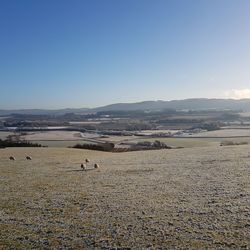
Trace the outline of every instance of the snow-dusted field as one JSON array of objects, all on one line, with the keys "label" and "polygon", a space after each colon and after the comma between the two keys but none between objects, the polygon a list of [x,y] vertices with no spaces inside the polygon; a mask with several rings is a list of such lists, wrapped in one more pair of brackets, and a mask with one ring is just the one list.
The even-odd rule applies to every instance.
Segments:
[{"label": "snow-dusted field", "polygon": [[87,133],[83,133],[76,131],[45,131],[43,132],[31,132],[27,133],[27,135],[22,136],[22,140],[23,139],[30,141],[34,141],[59,140],[74,140],[86,138],[95,138],[99,135]]},{"label": "snow-dusted field", "polygon": [[234,137],[244,137],[244,136],[248,137],[249,136],[250,138],[250,129],[222,129],[220,130],[210,131],[188,135],[191,137],[229,137],[227,138]]},{"label": "snow-dusted field", "polygon": [[[84,150],[57,148],[18,148],[0,149],[0,249],[7,249],[250,249],[250,145],[240,146],[218,147],[214,146],[195,148],[133,152],[125,153],[108,153]],[[87,171],[81,171],[80,165],[87,158],[91,159]],[[100,169],[93,170],[93,163],[100,163]],[[33,157],[31,161],[24,160],[27,153]],[[11,155],[15,155],[17,161],[11,161],[7,158]]]}]

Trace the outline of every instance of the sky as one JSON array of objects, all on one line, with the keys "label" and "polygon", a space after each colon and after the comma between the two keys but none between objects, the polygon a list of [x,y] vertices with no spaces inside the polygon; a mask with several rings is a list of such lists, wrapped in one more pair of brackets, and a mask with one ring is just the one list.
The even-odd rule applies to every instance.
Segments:
[{"label": "sky", "polygon": [[0,0],[0,109],[43,108],[50,109],[72,107],[70,108],[93,107],[120,102],[136,102],[148,100],[168,100],[190,98],[250,98],[250,0],[35,0]]}]

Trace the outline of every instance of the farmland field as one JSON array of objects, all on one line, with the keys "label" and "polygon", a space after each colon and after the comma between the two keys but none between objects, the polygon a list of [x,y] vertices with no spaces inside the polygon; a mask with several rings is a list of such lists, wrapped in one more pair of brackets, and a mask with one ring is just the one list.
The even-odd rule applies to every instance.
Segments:
[{"label": "farmland field", "polygon": [[81,134],[80,132],[72,131],[48,131],[50,132],[44,131],[46,132],[31,132],[27,133],[27,135],[21,137],[24,139],[29,141],[40,140],[72,140],[81,139]]},{"label": "farmland field", "polygon": [[33,143],[37,143],[43,146],[47,147],[51,147],[66,148],[75,146],[77,144],[93,144],[91,143],[93,142],[82,139],[84,140],[36,140],[31,142]]},{"label": "farmland field", "polygon": [[192,137],[229,137],[227,138],[234,137],[250,137],[250,129],[222,129],[220,130],[210,131],[194,134],[189,136]]},{"label": "farmland field", "polygon": [[[222,141],[229,140],[235,142],[246,142],[250,144],[250,129],[222,129],[220,130],[198,133],[195,134],[175,137],[163,137],[155,136],[154,134],[158,130],[154,130],[153,134],[149,135],[151,134],[147,131],[141,131],[148,136],[136,136],[132,135],[126,136],[118,136],[114,135],[106,136],[103,138],[97,134],[93,133],[81,133],[77,131],[57,131],[35,132],[30,132],[25,135],[20,136],[23,140],[27,140],[33,143],[38,143],[43,146],[54,147],[72,147],[78,143],[82,144],[86,143],[88,144],[102,142],[106,141],[111,142],[118,144],[121,142],[134,143],[144,141],[152,141],[159,140],[165,143],[170,146],[177,147],[183,147],[188,148],[195,147],[218,146]],[[11,132],[0,132],[0,139],[6,139],[7,135],[14,134]],[[159,130],[159,132],[165,132],[168,130]]]},{"label": "farmland field", "polygon": [[229,138],[231,137],[219,138],[220,137],[216,138],[217,137],[211,138],[201,138],[197,137],[183,138],[179,137],[181,138],[175,137],[177,138],[170,137],[172,138],[151,137],[153,138],[144,138],[146,139],[140,138],[134,139],[133,142],[148,141],[153,142],[156,140],[158,140],[165,143],[170,146],[177,147],[191,148],[196,147],[218,146],[219,146],[221,142],[226,141],[231,141],[235,143],[242,143],[244,142],[250,144],[250,137],[237,137]]},{"label": "farmland field", "polygon": [[[109,249],[113,248],[144,249],[250,249],[250,210],[249,206],[250,192],[250,145],[239,146],[217,147],[218,146],[120,153],[108,153],[76,149],[56,148],[12,148],[0,150],[0,249]],[[87,171],[80,170],[80,164],[87,156],[91,161]],[[100,169],[92,171],[94,162],[100,164]],[[25,154],[32,155],[32,161],[25,161]],[[17,161],[9,161],[9,155],[14,155]]]},{"label": "farmland field", "polygon": [[0,131],[0,139],[1,139],[5,140],[7,137],[8,136],[14,134],[11,132]]},{"label": "farmland field", "polygon": [[191,148],[194,147],[201,147],[208,146],[219,145],[221,140],[215,139],[205,138],[169,138],[153,137],[151,138],[147,138],[143,139],[143,138],[133,140],[133,142],[137,142],[148,141],[153,142],[156,140],[158,140],[165,143],[170,146],[177,147]]}]

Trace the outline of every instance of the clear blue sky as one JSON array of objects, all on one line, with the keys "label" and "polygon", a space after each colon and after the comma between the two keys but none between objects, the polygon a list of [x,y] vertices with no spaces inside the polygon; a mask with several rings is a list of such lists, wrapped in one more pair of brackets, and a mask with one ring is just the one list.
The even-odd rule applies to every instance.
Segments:
[{"label": "clear blue sky", "polygon": [[118,102],[130,102],[146,100],[169,100],[196,97],[250,97],[250,0],[100,0],[0,0],[0,109],[23,108],[93,107]]}]

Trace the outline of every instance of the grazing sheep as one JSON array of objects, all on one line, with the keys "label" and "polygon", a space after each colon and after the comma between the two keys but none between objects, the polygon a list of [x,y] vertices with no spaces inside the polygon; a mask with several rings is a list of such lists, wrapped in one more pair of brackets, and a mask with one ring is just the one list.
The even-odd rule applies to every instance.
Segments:
[{"label": "grazing sheep", "polygon": [[81,164],[81,168],[82,170],[86,170],[86,164]]},{"label": "grazing sheep", "polygon": [[90,161],[87,157],[85,160],[86,163],[89,163]]},{"label": "grazing sheep", "polygon": [[98,169],[99,168],[99,164],[95,163],[94,166],[95,169]]},{"label": "grazing sheep", "polygon": [[10,160],[15,160],[15,157],[14,156],[10,156],[9,159]]},{"label": "grazing sheep", "polygon": [[32,160],[31,156],[26,156],[27,161],[28,160]]}]

